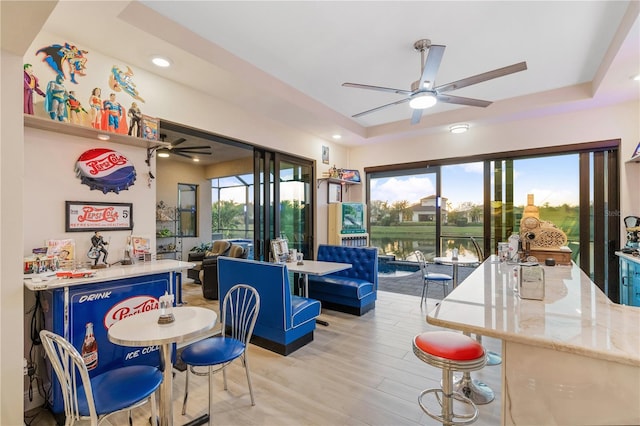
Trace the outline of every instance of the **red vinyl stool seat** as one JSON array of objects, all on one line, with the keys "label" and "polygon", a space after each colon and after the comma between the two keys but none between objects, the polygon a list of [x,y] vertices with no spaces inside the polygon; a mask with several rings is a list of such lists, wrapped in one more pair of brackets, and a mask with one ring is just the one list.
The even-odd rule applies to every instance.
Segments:
[{"label": "red vinyl stool seat", "polygon": [[[444,425],[465,425],[475,422],[479,414],[476,404],[464,395],[453,391],[453,371],[468,372],[475,371],[484,367],[486,363],[486,354],[482,345],[470,337],[459,333],[448,331],[434,331],[432,332],[425,332],[414,337],[413,342],[413,352],[422,361],[432,366],[442,369],[442,389],[427,389],[420,394],[418,401],[422,410],[432,418],[439,421]],[[435,394],[438,403],[441,407],[441,413],[434,413],[425,406],[422,399],[428,394]],[[453,404],[454,400],[470,406],[472,410],[472,414],[457,414],[453,412]]]}]

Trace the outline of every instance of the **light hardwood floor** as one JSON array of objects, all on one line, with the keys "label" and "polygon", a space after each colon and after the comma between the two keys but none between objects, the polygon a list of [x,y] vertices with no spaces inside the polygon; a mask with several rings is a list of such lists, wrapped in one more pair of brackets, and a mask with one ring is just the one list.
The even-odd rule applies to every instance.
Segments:
[{"label": "light hardwood floor", "polygon": [[[314,336],[314,341],[286,357],[274,353],[253,345],[247,350],[256,404],[252,408],[243,368],[239,362],[228,367],[229,390],[224,392],[221,374],[216,375],[216,388],[212,424],[227,425],[430,425],[440,424],[422,412],[417,402],[418,395],[424,389],[440,386],[441,372],[417,359],[412,351],[412,338],[419,332],[437,329],[426,323],[425,315],[438,301],[429,299],[428,305],[421,310],[419,297],[380,291],[375,309],[360,317],[323,309],[321,318],[329,322],[328,328],[318,324]],[[176,371],[173,390],[175,425],[184,423],[207,412],[207,378],[191,376],[189,404],[186,416],[181,415],[181,404],[184,388],[184,373]],[[471,375],[490,386],[496,392],[496,399],[489,404],[480,406],[480,417],[475,425],[495,425],[500,423],[501,400],[500,389],[501,365],[485,368]],[[191,305],[202,306],[217,310],[219,302],[202,299],[200,285],[184,284],[184,301]],[[148,424],[149,406],[144,406],[134,411],[134,424]],[[490,350],[500,353],[500,341],[484,337],[483,344]],[[127,424],[125,414],[109,417],[109,423],[113,425]],[[53,425],[52,421],[42,414],[33,425]]]}]

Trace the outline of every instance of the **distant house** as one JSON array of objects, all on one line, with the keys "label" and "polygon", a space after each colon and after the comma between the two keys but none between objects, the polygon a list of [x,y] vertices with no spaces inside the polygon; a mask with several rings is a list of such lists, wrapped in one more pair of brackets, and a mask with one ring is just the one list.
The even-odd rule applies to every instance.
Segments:
[{"label": "distant house", "polygon": [[[438,197],[434,195],[430,195],[419,200],[419,202],[410,207],[412,212],[412,222],[434,222],[436,218],[436,209],[438,202]],[[447,221],[447,198],[440,197],[440,203],[442,219],[445,224]]]}]

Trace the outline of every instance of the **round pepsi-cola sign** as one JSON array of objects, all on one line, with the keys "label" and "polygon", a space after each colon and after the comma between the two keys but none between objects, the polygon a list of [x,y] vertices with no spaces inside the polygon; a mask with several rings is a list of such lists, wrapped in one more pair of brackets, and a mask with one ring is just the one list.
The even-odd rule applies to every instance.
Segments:
[{"label": "round pepsi-cola sign", "polygon": [[88,185],[92,191],[95,189],[100,190],[104,193],[112,192],[119,193],[119,191],[128,189],[132,185],[136,179],[136,172],[134,166],[125,156],[118,152],[110,149],[100,148],[96,148],[84,152],[77,160],[75,170],[82,183]]}]

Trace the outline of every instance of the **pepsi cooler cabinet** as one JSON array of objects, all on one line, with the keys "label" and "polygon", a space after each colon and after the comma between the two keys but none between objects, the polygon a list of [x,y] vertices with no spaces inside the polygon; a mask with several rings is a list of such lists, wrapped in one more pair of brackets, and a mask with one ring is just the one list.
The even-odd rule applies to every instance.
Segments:
[{"label": "pepsi cooler cabinet", "polygon": [[[125,366],[142,364],[160,366],[160,357],[159,346],[140,347],[127,347],[114,344],[109,341],[107,333],[110,326],[121,319],[159,307],[159,297],[167,293],[174,294],[176,280],[181,278],[177,272],[172,271],[99,282],[94,282],[45,290],[41,290],[45,307],[45,328],[65,337],[83,356],[91,377],[109,370]],[[59,382],[51,366],[47,362],[51,380],[50,402],[54,414],[64,413],[64,406]],[[93,336],[89,335],[92,328]],[[175,345],[173,354],[175,358]]]}]

